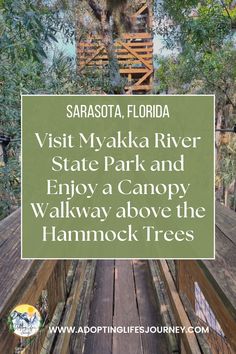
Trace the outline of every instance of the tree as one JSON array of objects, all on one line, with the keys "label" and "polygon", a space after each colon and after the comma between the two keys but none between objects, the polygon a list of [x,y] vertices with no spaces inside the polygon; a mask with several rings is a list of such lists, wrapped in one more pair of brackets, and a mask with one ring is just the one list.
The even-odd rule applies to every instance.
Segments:
[{"label": "tree", "polygon": [[[20,149],[21,115],[21,98],[20,94],[47,93],[87,93],[92,90],[90,81],[85,77],[76,77],[74,64],[70,59],[59,53],[54,55],[52,64],[48,67],[46,62],[47,48],[53,43],[57,41],[56,34],[62,30],[61,21],[63,21],[63,29],[71,28],[71,23],[65,23],[58,14],[58,9],[53,10],[45,7],[36,6],[36,3],[29,0],[15,1],[17,0],[3,0],[0,6],[0,122],[0,135],[10,136],[11,141],[7,148],[7,154],[8,160],[7,164],[0,166],[0,219],[11,212],[20,202]],[[67,32],[68,38],[71,36],[71,32]]]},{"label": "tree", "polygon": [[[96,31],[101,34],[101,39],[103,43],[107,53],[109,65],[108,68],[110,83],[110,93],[124,93],[124,82],[120,74],[119,69],[119,65],[115,49],[115,39],[119,36],[120,32],[124,31],[130,31],[132,24],[131,18],[129,13],[130,7],[135,1],[119,0],[120,1],[110,0],[103,0],[97,1],[91,0],[82,1],[82,3],[85,6],[96,21],[98,25],[96,28]],[[85,13],[85,8],[80,5],[80,16]],[[91,28],[90,27],[90,31],[93,32]]]},{"label": "tree", "polygon": [[[161,34],[165,40],[168,48],[175,49],[177,53],[168,58],[158,58],[159,66],[156,75],[159,82],[159,90],[164,90],[175,93],[216,93],[216,127],[231,127],[236,118],[236,98],[235,94],[236,84],[236,52],[233,40],[235,21],[231,16],[233,12],[232,1],[225,1],[205,0],[200,2],[193,0],[182,0],[175,2],[169,0],[165,0],[158,9],[158,25],[156,29],[157,33]],[[236,176],[236,171],[235,164],[227,164],[222,162],[230,157],[228,150],[221,148],[221,135],[217,134],[216,139],[217,161],[217,169],[221,184],[220,188],[227,194],[227,190],[230,186],[231,176]]]}]

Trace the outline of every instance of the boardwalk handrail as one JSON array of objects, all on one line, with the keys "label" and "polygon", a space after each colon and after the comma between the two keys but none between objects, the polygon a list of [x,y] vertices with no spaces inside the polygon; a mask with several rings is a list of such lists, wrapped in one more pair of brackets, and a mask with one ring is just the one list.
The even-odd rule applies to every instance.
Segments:
[{"label": "boardwalk handrail", "polygon": [[[201,334],[190,336],[185,333],[180,333],[180,344],[188,354],[197,353],[200,347],[201,352],[205,354],[220,352],[223,354],[232,354],[236,352],[236,300],[235,296],[236,290],[236,280],[235,276],[236,272],[236,213],[217,203],[216,206],[216,219],[215,223],[216,237],[215,243],[216,245],[216,255],[215,260],[170,260],[150,261],[150,269],[152,273],[154,285],[156,287],[157,297],[161,300],[163,308],[162,318],[171,325],[175,325],[184,326],[189,323],[194,327],[197,326],[209,327],[209,333]],[[172,347],[175,348],[175,340],[174,336],[170,336],[169,340]],[[161,288],[165,285],[164,290]]]},{"label": "boardwalk handrail", "polygon": [[[197,314],[199,323],[202,321],[209,325],[212,332],[208,337],[208,341],[213,352],[220,346],[222,354],[227,353],[234,353],[236,350],[236,340],[235,336],[236,330],[236,280],[235,276],[236,272],[236,214],[231,210],[218,203],[216,205],[216,218],[215,233],[216,237],[215,244],[215,260],[200,260],[176,261],[177,279],[177,287],[187,309],[189,304],[189,312]],[[206,310],[200,310],[201,305],[208,309]],[[215,321],[215,325],[211,324]]]},{"label": "boardwalk handrail", "polygon": [[[0,254],[1,258],[0,265],[1,286],[0,291],[0,313],[1,323],[0,346],[0,352],[4,353],[7,347],[8,354],[12,352],[17,344],[18,338],[10,333],[7,323],[7,318],[10,312],[16,305],[23,304],[27,304],[36,305],[39,300],[43,290],[47,290],[47,313],[48,317],[47,322],[49,322],[58,302],[65,301],[66,295],[66,275],[68,271],[69,262],[59,262],[55,260],[45,261],[25,260],[21,260],[20,255],[20,208],[0,223]],[[46,335],[44,329],[40,336],[40,342],[42,342],[42,336]]]},{"label": "boardwalk handrail", "polygon": [[[20,213],[20,208],[8,217],[0,222],[0,274],[1,278],[0,297],[0,353],[8,353],[14,353],[15,348],[19,342],[19,338],[11,333],[10,333],[7,322],[7,318],[14,307],[20,304],[28,304],[36,306],[41,312],[45,322],[42,330],[33,339],[30,344],[25,346],[21,351],[22,354],[30,353],[34,354],[43,352],[45,344],[53,350],[52,345],[52,335],[49,339],[47,335],[49,326],[56,312],[59,317],[59,322],[64,319],[64,326],[69,320],[69,325],[73,325],[76,312],[75,307],[82,291],[84,282],[89,262],[85,261],[77,262],[73,261],[44,260],[22,260],[20,254],[20,224],[21,220]],[[67,353],[70,335],[60,337],[60,343],[65,349],[59,353]],[[70,313],[65,319],[63,316],[63,312]],[[76,300],[71,305],[71,299]],[[56,342],[55,335],[53,341]],[[55,354],[59,352],[51,351]],[[47,348],[45,353],[49,352]]]}]

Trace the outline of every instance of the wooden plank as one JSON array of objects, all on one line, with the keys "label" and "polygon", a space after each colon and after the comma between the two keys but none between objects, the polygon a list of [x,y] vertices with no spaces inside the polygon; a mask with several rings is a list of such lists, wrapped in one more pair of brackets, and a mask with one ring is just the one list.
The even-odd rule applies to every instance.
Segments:
[{"label": "wooden plank", "polygon": [[19,208],[7,217],[4,219],[0,221],[0,247],[1,245],[1,241],[3,241],[7,239],[9,235],[11,235],[20,224],[20,217],[21,213],[20,212],[20,208]]},{"label": "wooden plank", "polygon": [[65,265],[66,275],[67,276],[70,269],[72,265],[72,260],[68,259],[70,260],[66,260],[64,261]]},{"label": "wooden plank", "polygon": [[68,273],[67,272],[66,282],[67,296],[71,290],[71,288],[73,281],[74,277],[77,267],[79,261],[78,260],[74,260],[72,261],[71,262],[71,263]]},{"label": "wooden plank", "polygon": [[[26,303],[34,305],[36,304],[43,289],[45,289],[48,280],[57,261],[51,261],[37,262],[35,261],[30,267],[24,277],[20,278],[20,276],[18,273],[19,281],[14,288],[9,289],[9,295],[4,302],[6,304],[2,312],[1,318],[8,315],[12,308],[18,304]],[[5,348],[9,348],[9,353],[12,347],[14,349],[17,339],[17,338],[10,333],[5,323],[1,323],[0,348],[0,353],[4,352]],[[44,336],[44,334],[40,334],[40,338]]]},{"label": "wooden plank", "polygon": [[82,67],[81,69],[87,65],[93,60],[95,59],[97,55],[101,53],[104,49],[104,47],[102,46],[100,47],[99,47],[97,51],[84,63],[82,64],[81,62]]},{"label": "wooden plank", "polygon": [[[150,260],[148,261],[152,278],[152,282],[155,289],[155,294],[157,298],[157,301],[159,305],[159,310],[163,325],[167,326],[168,327],[176,326],[177,325],[171,309],[171,305],[165,287],[163,286],[163,282],[161,278],[160,271],[156,260]],[[166,335],[168,344],[169,352],[172,353],[178,353],[179,349],[179,347],[177,341],[177,335],[173,333],[167,333]]]},{"label": "wooden plank", "polygon": [[126,86],[125,89],[131,91],[150,91],[152,90],[152,86],[150,85],[141,85],[137,86]]},{"label": "wooden plank", "polygon": [[[149,47],[145,47],[143,48],[135,48],[135,50],[136,52],[145,54],[148,53],[152,53],[147,55],[153,56],[153,48]],[[94,53],[95,50],[94,49],[84,48],[82,49],[79,47],[78,46],[77,53],[87,55],[85,54],[89,55],[93,53]],[[116,48],[116,53],[118,53],[118,55],[126,54],[129,52],[124,48]]]},{"label": "wooden plank", "polygon": [[236,299],[235,295],[236,291],[236,280],[235,276],[236,272],[236,241],[235,237],[236,225],[236,213],[216,202],[216,257],[214,261],[206,260],[199,262],[205,272],[209,280],[215,288],[228,310],[233,314],[236,320]]},{"label": "wooden plank", "polygon": [[[161,318],[152,283],[147,263],[147,261],[135,260],[133,263],[135,281],[138,307],[140,320],[140,325],[145,327],[145,328],[153,326],[162,326]],[[165,334],[160,334],[162,335],[147,333],[141,334],[143,354],[158,353],[164,354],[168,354],[169,352],[165,336]]]},{"label": "wooden plank", "polygon": [[[161,259],[158,263],[160,267],[161,274],[171,301],[172,306],[177,322],[179,326],[185,326],[185,328],[192,326],[187,316],[173,280],[168,268],[167,262]],[[202,354],[198,344],[196,337],[194,333],[189,333],[183,332],[185,333],[181,333],[181,338],[184,344],[185,349],[187,354]]]},{"label": "wooden plank", "polygon": [[8,240],[1,246],[0,274],[0,280],[1,284],[0,293],[0,316],[2,317],[20,300],[19,295],[19,291],[23,292],[22,291],[22,285],[26,285],[26,279],[27,281],[31,269],[36,265],[36,269],[40,263],[33,261],[21,261],[20,256],[20,241],[19,237],[20,231],[20,227],[18,227]]},{"label": "wooden plank", "polygon": [[134,91],[136,87],[138,87],[142,86],[141,84],[151,75],[153,71],[151,71],[147,73],[142,77],[128,90],[128,94],[132,92],[133,89]]},{"label": "wooden plank", "polygon": [[144,32],[140,32],[136,33],[123,33],[121,36],[122,39],[152,39],[153,37],[152,33]]},{"label": "wooden plank", "polygon": [[[134,42],[128,42],[129,46],[134,47],[152,47],[154,46],[153,42],[147,41],[138,41]],[[95,43],[84,42],[80,42],[78,45],[78,47],[84,47],[97,48],[103,43],[93,42]],[[120,42],[121,41],[119,41],[115,43],[116,48],[117,47],[121,47]]]},{"label": "wooden plank", "polygon": [[137,53],[131,48],[130,48],[128,44],[126,44],[123,42],[118,42],[127,49],[127,51],[128,51],[132,54],[141,62],[148,68],[149,68],[151,71],[153,67],[152,66],[152,65],[147,63],[147,61],[146,61]]},{"label": "wooden plank", "polygon": [[[43,262],[35,262],[33,266],[31,266],[30,270],[25,278],[26,279],[20,279],[20,286],[12,293],[10,298],[8,298],[9,305],[12,309],[15,305],[22,303],[26,303],[34,305],[36,304],[42,291],[46,286],[46,284],[55,265],[56,261],[47,261]],[[5,331],[1,333],[0,342],[0,353],[4,352],[4,348],[9,348],[10,353],[11,344],[13,348],[16,343],[16,337],[9,333],[9,329],[5,328]],[[42,343],[42,339],[45,335],[44,331],[43,333],[38,334],[41,340],[36,342],[34,346],[39,346],[40,343]],[[10,306],[10,302],[12,305]]]},{"label": "wooden plank", "polygon": [[[193,282],[197,282],[200,287],[202,292],[214,314],[222,329],[225,334],[227,341],[231,344],[232,348],[236,351],[236,340],[235,336],[236,330],[236,324],[235,309],[229,303],[228,299],[219,287],[216,281],[207,273],[206,269],[202,268],[201,261],[179,261],[179,271],[178,271],[180,279],[179,284],[179,291],[184,295],[188,295],[189,287],[192,287]],[[187,280],[181,279],[181,274],[183,275],[183,279],[187,268]],[[195,311],[195,300],[192,305],[192,306]],[[193,293],[192,295],[194,299],[194,287],[192,291]]]},{"label": "wooden plank", "polygon": [[177,261],[173,260],[167,260],[167,263],[173,279],[176,284],[176,264],[175,262]]},{"label": "wooden plank", "polygon": [[[80,62],[81,68],[81,70],[85,68],[85,66],[87,67],[91,67],[96,66],[101,67],[109,64],[109,62],[107,61],[101,61],[93,60],[95,61],[88,63],[90,64],[85,64],[85,62]],[[119,61],[120,68],[127,67],[127,65],[133,66],[138,65],[140,66],[140,61],[136,60],[138,61]],[[149,62],[150,64],[152,63],[150,62]]]},{"label": "wooden plank", "polygon": [[[63,261],[65,268],[67,277],[66,280],[67,286],[67,290],[71,290],[71,285],[77,268],[78,262],[79,261],[73,262],[70,260],[68,261]],[[53,315],[53,317],[50,323],[50,325],[55,327],[60,325],[60,322],[62,318],[62,315],[66,307],[66,303],[64,302],[58,302],[57,306]],[[58,334],[54,333],[50,333],[49,330],[45,339],[43,346],[41,350],[40,354],[44,354],[51,353],[52,348],[56,337]],[[62,262],[57,262],[60,263]]]},{"label": "wooden plank", "polygon": [[47,325],[42,329],[41,329],[39,333],[35,337],[31,338],[31,343],[24,348],[20,353],[21,354],[36,354],[40,353],[41,349],[42,349],[42,345],[45,339],[48,329],[48,325]]},{"label": "wooden plank", "polygon": [[[77,328],[88,326],[90,307],[90,305],[94,283],[94,281],[96,266],[97,261],[93,260],[87,263],[86,271],[83,288],[79,301],[76,312],[75,320],[73,325]],[[82,333],[77,333],[71,335],[69,346],[69,354],[75,354],[84,352],[85,338],[86,334]]]},{"label": "wooden plank", "polygon": [[[138,313],[136,301],[136,294],[135,289],[133,272],[132,265],[132,261],[115,261],[115,287],[114,320],[114,326],[120,326],[124,327],[129,326],[140,326],[139,314]],[[113,354],[119,354],[123,353],[128,354],[143,354],[140,334],[131,333],[127,334],[125,333],[119,334],[113,334]]]},{"label": "wooden plank", "polygon": [[144,11],[148,9],[147,4],[143,4],[143,6],[131,17],[136,17],[143,13]]},{"label": "wooden plank", "polygon": [[[223,343],[225,344],[223,337],[216,332],[210,328],[209,329],[209,333],[196,333],[197,338],[202,352],[202,354],[212,354],[212,343],[218,350],[218,348],[222,348],[223,350]],[[206,327],[206,323],[196,316],[195,309],[193,309],[189,302],[187,297],[185,296],[181,296],[182,301],[191,323],[193,327],[201,326]],[[220,340],[221,344],[220,346],[218,340]],[[225,353],[224,349],[221,353]],[[227,351],[226,352],[227,354],[231,354]],[[214,354],[214,349],[213,352]]]},{"label": "wooden plank", "polygon": [[[0,238],[2,241],[0,248],[1,255],[0,264],[0,279],[1,283],[0,294],[0,318],[6,318],[13,307],[20,303],[26,303],[35,304],[37,301],[41,292],[47,281],[56,262],[48,263],[49,267],[45,267],[45,262],[26,260],[25,261],[21,260],[20,247],[20,209],[1,222],[0,234]],[[9,330],[5,321],[2,321],[0,327],[1,334],[0,337],[0,352],[3,353],[7,347],[9,354],[16,344],[17,338],[8,332]],[[41,271],[43,272],[41,279],[37,279]]]},{"label": "wooden plank", "polygon": [[[87,261],[80,261],[77,268],[74,279],[70,295],[67,301],[65,311],[62,320],[60,324],[62,326],[69,326],[67,327],[73,326],[74,320],[75,320],[76,310],[83,287],[84,283],[83,284],[85,274]],[[53,349],[53,354],[69,354],[69,344],[71,333],[67,333],[63,334],[59,334],[56,343]]]},{"label": "wooden plank", "polygon": [[61,302],[65,302],[67,293],[66,284],[66,262],[64,261],[58,261],[47,283],[48,305],[48,311],[49,319],[51,320],[56,308],[58,303]]},{"label": "wooden plank", "polygon": [[179,293],[182,297],[182,293],[184,292],[187,298],[193,309],[195,309],[195,286],[194,282],[196,279],[194,278],[194,274],[192,273],[191,268],[192,263],[188,260],[187,260],[182,263],[183,261],[181,260],[177,260],[178,278],[178,282],[177,280]]},{"label": "wooden plank", "polygon": [[215,207],[216,213],[216,225],[227,238],[231,240],[231,241],[236,247],[236,236],[235,238],[236,230],[236,213],[228,208],[227,208],[219,203],[216,203],[216,209]]},{"label": "wooden plank", "polygon": [[46,288],[46,285],[51,274],[55,266],[58,261],[56,260],[52,260],[48,261],[45,261],[41,262],[39,266],[37,272],[32,269],[28,279],[27,280],[28,287],[24,287],[24,284],[22,284],[23,288],[19,295],[18,295],[21,300],[23,303],[36,304],[41,294],[42,290]]},{"label": "wooden plank", "polygon": [[[140,40],[140,41],[137,40],[133,42],[127,41],[129,42],[126,42],[129,46],[134,47],[142,47],[140,48],[145,47],[143,48],[147,47],[153,48],[152,47],[154,46],[153,42],[148,41],[144,41]],[[115,44],[115,46],[119,47],[120,45],[120,41],[117,41]]]},{"label": "wooden plank", "polygon": [[[81,66],[85,66],[102,65],[107,65],[109,62],[107,58],[102,59],[96,58],[93,59],[88,62],[83,60],[85,59],[81,58],[80,63]],[[121,65],[119,66],[132,65],[139,65],[140,67],[141,63],[140,60],[130,59],[124,59],[120,60],[119,58],[118,63]],[[152,65],[152,60],[149,60],[145,59],[145,62],[148,64]]]},{"label": "wooden plank", "polygon": [[123,74],[141,74],[149,72],[149,69],[145,68],[131,68],[123,69],[124,68],[120,69],[120,73]]},{"label": "wooden plank", "polygon": [[[44,341],[41,349],[40,354],[47,354],[51,352],[54,340],[56,336],[56,334],[54,333],[50,333],[48,330],[47,335]],[[48,325],[48,327],[53,325],[55,327],[59,325],[62,314],[65,304],[65,303],[61,302],[63,303],[58,303],[54,314],[52,319],[50,323],[50,325]]]},{"label": "wooden plank", "polygon": [[[98,261],[97,265],[94,288],[94,295],[92,300],[90,313],[89,326],[112,326],[113,322],[113,301],[114,279],[114,261]],[[98,354],[111,354],[112,350],[112,334],[106,333],[102,333],[98,334],[91,334],[87,337],[85,345],[84,354],[91,354],[89,353]]]},{"label": "wooden plank", "polygon": [[[122,33],[120,37],[122,39],[151,39],[153,38],[152,33],[144,32],[140,32],[136,33]],[[102,38],[102,36],[97,34],[93,37],[96,39],[101,40]]]},{"label": "wooden plank", "polygon": [[[121,59],[121,60],[128,59],[132,59],[135,57],[131,54],[118,54],[117,56],[118,60]],[[96,56],[96,60],[107,60],[107,55],[105,54],[103,55],[98,55]],[[151,54],[141,54],[142,58],[145,59],[152,59],[153,57],[153,55]],[[88,55],[86,52],[84,56],[80,56],[79,59],[82,60],[86,60],[88,56],[92,55],[92,52]],[[125,52],[128,53],[128,52],[129,51]]]},{"label": "wooden plank", "polygon": [[212,261],[208,260],[198,263],[203,265],[206,275],[211,283],[215,287],[216,291],[230,311],[234,316],[236,321],[236,280],[235,276],[236,272],[236,247],[216,226],[216,259]]}]

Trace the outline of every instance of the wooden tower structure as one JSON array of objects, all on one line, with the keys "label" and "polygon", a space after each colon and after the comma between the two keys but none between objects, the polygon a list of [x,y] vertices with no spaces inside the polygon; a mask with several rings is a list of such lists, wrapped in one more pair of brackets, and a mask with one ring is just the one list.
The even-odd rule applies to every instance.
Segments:
[{"label": "wooden tower structure", "polygon": [[[153,36],[151,32],[152,22],[152,9],[148,0],[138,1],[137,6],[133,13],[131,14],[132,28],[130,33],[123,33],[115,41],[116,54],[119,62],[121,76],[125,78],[127,83],[125,88],[126,94],[149,94],[152,88],[153,64]],[[77,42],[77,59],[78,71],[82,70],[86,67],[104,68],[108,64],[108,60],[105,48],[98,34],[90,33],[82,40]]]}]

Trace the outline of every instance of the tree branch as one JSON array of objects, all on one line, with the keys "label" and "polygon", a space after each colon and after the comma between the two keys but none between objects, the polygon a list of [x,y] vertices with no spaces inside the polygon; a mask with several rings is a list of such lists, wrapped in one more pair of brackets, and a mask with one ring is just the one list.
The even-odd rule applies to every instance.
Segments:
[{"label": "tree branch", "polygon": [[96,1],[92,0],[88,0],[88,3],[93,12],[93,13],[98,20],[101,21],[102,15],[102,8],[98,5]]},{"label": "tree branch", "polygon": [[231,28],[232,26],[232,19],[228,9],[224,1],[222,0],[220,1],[227,14],[228,18],[229,18],[231,23]]}]

